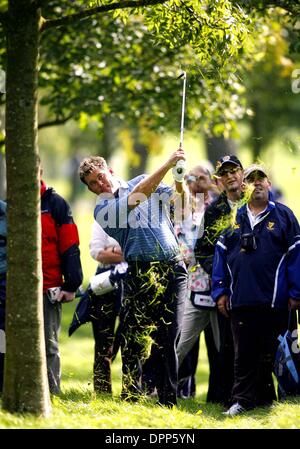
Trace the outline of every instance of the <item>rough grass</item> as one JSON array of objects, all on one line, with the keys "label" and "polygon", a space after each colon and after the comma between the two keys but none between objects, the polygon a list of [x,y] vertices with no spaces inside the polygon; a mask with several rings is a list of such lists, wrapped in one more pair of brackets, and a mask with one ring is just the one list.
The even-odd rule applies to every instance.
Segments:
[{"label": "rough grass", "polygon": [[97,396],[93,393],[92,382],[93,343],[89,324],[84,325],[69,339],[67,332],[75,304],[64,305],[63,322],[60,342],[62,366],[62,396],[52,398],[52,415],[48,419],[29,416],[15,415],[0,411],[0,428],[25,429],[267,429],[300,428],[300,399],[293,399],[285,403],[277,403],[271,408],[259,408],[244,415],[233,419],[222,416],[223,407],[217,405],[205,404],[205,398],[208,369],[205,347],[201,343],[200,356],[197,375],[197,394],[195,399],[179,400],[178,406],[171,410],[159,407],[155,403],[155,399],[147,399],[137,404],[125,403],[119,400],[121,372],[120,357],[113,364],[113,397],[106,395]]},{"label": "rough grass", "polygon": [[[300,397],[284,403],[277,403],[271,408],[259,408],[235,419],[222,416],[223,407],[206,404],[205,399],[208,369],[205,345],[201,343],[200,356],[197,375],[197,394],[194,400],[179,400],[178,407],[172,410],[157,407],[154,398],[138,404],[127,404],[119,401],[121,373],[120,359],[118,357],[112,366],[113,376],[113,397],[103,396],[96,397],[92,390],[93,341],[89,324],[82,326],[70,339],[66,332],[76,303],[64,305],[62,329],[60,341],[62,368],[62,396],[52,398],[52,416],[47,419],[28,416],[12,415],[0,410],[0,429],[12,428],[17,429],[136,429],[144,428],[153,429],[300,429]],[[276,184],[283,188],[287,205],[291,207],[300,219],[300,208],[298,194],[300,185],[299,168],[299,155],[288,155],[276,147],[268,150],[263,157],[273,169]],[[88,248],[90,237],[90,229],[93,218],[92,213],[95,198],[89,196],[82,200],[73,208],[75,220],[79,228],[82,262],[86,283],[95,270],[96,265],[89,255]],[[190,167],[199,162],[197,152],[191,150],[188,154]],[[246,166],[250,161],[249,154],[242,150],[240,156]],[[63,187],[54,182],[48,183],[55,186],[60,193],[64,194]],[[168,151],[178,145],[175,141],[168,144]],[[152,164],[157,167],[158,161],[152,157]],[[196,148],[194,140],[190,145],[191,149]],[[190,141],[186,142],[188,150]]]}]

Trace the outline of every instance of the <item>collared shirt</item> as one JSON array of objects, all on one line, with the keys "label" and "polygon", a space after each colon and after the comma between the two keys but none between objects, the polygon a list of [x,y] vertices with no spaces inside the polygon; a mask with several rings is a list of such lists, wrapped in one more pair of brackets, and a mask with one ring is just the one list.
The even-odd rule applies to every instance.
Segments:
[{"label": "collared shirt", "polygon": [[290,209],[278,202],[274,202],[269,194],[269,202],[266,210],[258,214],[259,225],[255,231],[256,248],[248,250],[241,247],[241,233],[250,233],[251,227],[246,204],[238,210],[235,226],[224,232],[219,239],[216,245],[212,280],[212,295],[215,301],[224,294],[229,296],[230,308],[257,306],[272,307],[286,310],[288,298],[292,298],[300,301],[300,280],[299,276],[300,256],[300,230],[298,221]]},{"label": "collared shirt", "polygon": [[227,198],[228,203],[231,209],[231,210],[237,205],[238,201],[233,201]]},{"label": "collared shirt", "polygon": [[90,252],[91,257],[96,260],[101,268],[109,267],[112,265],[109,263],[106,264],[98,261],[97,258],[99,251],[105,250],[108,247],[119,246],[118,242],[107,234],[98,223],[94,220],[92,227],[92,234],[91,239],[89,244]]},{"label": "collared shirt", "polygon": [[179,252],[178,242],[170,218],[170,212],[171,204],[170,199],[173,193],[171,188],[161,183],[150,197],[131,210],[128,206],[128,197],[130,193],[138,183],[146,177],[146,175],[141,175],[127,182],[120,181],[120,188],[112,195],[102,194],[98,196],[94,214],[96,220],[108,235],[118,241],[122,249],[125,261],[165,261],[178,256]]},{"label": "collared shirt", "polygon": [[117,246],[119,246],[118,242],[107,234],[102,228],[96,221],[94,221],[92,227],[92,234],[91,239],[89,245],[90,250],[90,254],[93,259],[97,260],[98,253],[108,247]]},{"label": "collared shirt", "polygon": [[257,224],[264,219],[264,217],[263,215],[266,211],[268,207],[268,205],[266,206],[264,210],[257,214],[254,214],[249,207],[248,203],[247,205],[247,213],[249,220],[251,228],[252,229],[254,228],[256,224]]},{"label": "collared shirt", "polygon": [[193,198],[194,202],[194,206],[191,211],[185,219],[180,222],[175,224],[174,228],[179,241],[180,250],[183,257],[186,263],[190,263],[194,264],[195,260],[194,249],[197,239],[203,235],[203,219],[205,210],[211,203],[212,199],[210,195],[205,196],[205,198],[203,194],[197,194],[200,195]]}]

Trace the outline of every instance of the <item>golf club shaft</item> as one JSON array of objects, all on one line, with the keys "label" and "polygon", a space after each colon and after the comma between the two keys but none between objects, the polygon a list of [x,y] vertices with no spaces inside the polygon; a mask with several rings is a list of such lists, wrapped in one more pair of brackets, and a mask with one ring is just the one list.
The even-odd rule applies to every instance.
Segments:
[{"label": "golf club shaft", "polygon": [[185,106],[186,88],[186,73],[184,70],[183,75],[183,82],[182,101],[182,109],[181,118],[180,137],[180,148],[184,147],[183,146],[184,128],[184,122]]},{"label": "golf club shaft", "polygon": [[[185,106],[186,86],[186,73],[184,70],[178,78],[183,78],[182,102],[181,122],[180,131],[180,143],[179,147],[183,149],[183,145],[184,123]],[[186,165],[185,160],[178,160],[175,166],[172,171],[174,179],[178,182],[183,182],[185,173],[186,171]]]}]

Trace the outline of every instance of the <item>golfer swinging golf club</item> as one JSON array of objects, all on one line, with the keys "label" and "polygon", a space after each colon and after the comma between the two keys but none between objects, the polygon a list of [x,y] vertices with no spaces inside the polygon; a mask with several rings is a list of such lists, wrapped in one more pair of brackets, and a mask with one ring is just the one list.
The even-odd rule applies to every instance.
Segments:
[{"label": "golfer swinging golf club", "polygon": [[[79,168],[79,175],[82,182],[87,185],[88,189],[98,196],[94,214],[96,220],[108,234],[120,243],[125,260],[128,264],[128,270],[124,282],[124,296],[120,319],[122,327],[121,351],[122,355],[122,400],[136,401],[142,393],[141,383],[142,365],[145,358],[145,342],[155,328],[155,380],[160,405],[171,407],[176,404],[177,382],[177,371],[178,367],[175,344],[180,328],[186,294],[187,273],[185,265],[181,258],[178,243],[169,214],[171,201],[176,195],[187,200],[188,192],[182,180],[175,180],[175,191],[161,182],[165,175],[180,161],[185,161],[185,155],[181,146],[152,175],[141,175],[126,182],[115,175],[112,169],[108,167],[104,158],[91,156],[83,160]],[[182,122],[182,140],[183,138],[183,120]]]}]

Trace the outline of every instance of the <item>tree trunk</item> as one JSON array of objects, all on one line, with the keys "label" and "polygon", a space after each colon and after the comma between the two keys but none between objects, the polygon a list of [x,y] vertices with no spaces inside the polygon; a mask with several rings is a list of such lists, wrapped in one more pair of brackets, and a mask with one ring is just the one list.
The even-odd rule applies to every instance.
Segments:
[{"label": "tree trunk", "polygon": [[226,139],[222,136],[218,137],[206,137],[206,143],[207,157],[211,162],[215,166],[218,159],[225,155],[236,154],[236,142],[232,139]]},{"label": "tree trunk", "polygon": [[254,110],[254,115],[250,121],[250,124],[252,133],[251,138],[252,136],[252,154],[253,162],[258,160],[260,156],[263,144],[263,142],[265,146],[261,125],[262,127],[261,118],[261,111],[260,106],[258,101],[253,101],[252,108],[253,112]]},{"label": "tree trunk", "polygon": [[138,125],[135,125],[137,126],[131,128],[132,133],[133,137],[133,150],[139,157],[139,163],[137,166],[133,166],[129,167],[129,177],[130,179],[142,174],[144,174],[146,170],[147,161],[148,157],[148,146],[140,141],[140,130]]},{"label": "tree trunk", "polygon": [[9,22],[6,28],[7,38],[7,69],[6,138],[7,189],[8,211],[8,264],[6,326],[6,351],[3,398],[3,408],[11,412],[27,412],[47,416],[51,411],[46,369],[45,347],[43,329],[41,249],[40,206],[40,192],[37,135],[37,108],[38,56],[40,25],[40,10],[34,10],[31,0],[9,0]]}]

